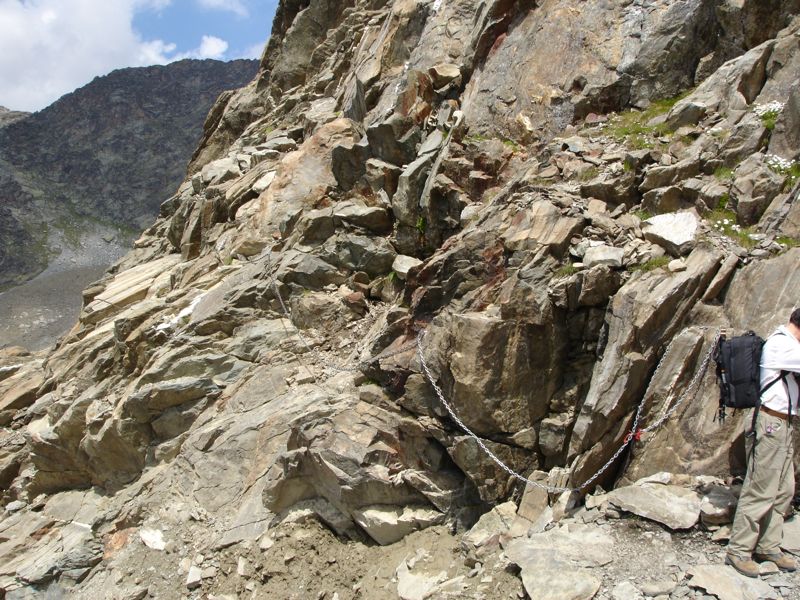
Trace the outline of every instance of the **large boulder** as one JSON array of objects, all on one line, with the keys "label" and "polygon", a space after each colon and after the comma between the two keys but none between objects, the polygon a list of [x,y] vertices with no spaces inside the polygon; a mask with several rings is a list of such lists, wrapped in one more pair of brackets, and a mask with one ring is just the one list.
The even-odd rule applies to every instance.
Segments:
[{"label": "large boulder", "polygon": [[721,261],[720,253],[706,248],[696,248],[688,258],[685,271],[674,273],[655,271],[630,279],[612,299],[607,314],[608,340],[601,359],[595,365],[590,387],[574,426],[569,443],[569,456],[578,458],[572,473],[573,482],[581,483],[611,456],[625,435],[629,417],[644,394],[649,374],[654,366],[666,342],[678,333],[684,319],[713,277]]}]

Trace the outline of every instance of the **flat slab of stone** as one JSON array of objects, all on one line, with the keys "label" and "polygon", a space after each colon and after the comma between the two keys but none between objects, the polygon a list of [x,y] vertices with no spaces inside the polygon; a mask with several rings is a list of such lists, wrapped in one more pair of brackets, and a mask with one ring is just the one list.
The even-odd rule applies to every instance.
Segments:
[{"label": "flat slab of stone", "polygon": [[170,269],[182,260],[178,255],[171,255],[166,257],[136,266],[117,275],[108,285],[104,291],[96,296],[88,305],[81,316],[81,320],[88,323],[96,323],[109,316],[118,312],[123,308],[146,297],[148,290],[157,277]]},{"label": "flat slab of stone", "polygon": [[353,511],[353,516],[358,525],[362,527],[373,540],[382,545],[391,544],[401,539],[410,533],[441,522],[444,518],[444,514],[429,508],[407,506],[403,508],[385,505],[374,505]]},{"label": "flat slab of stone", "polygon": [[687,529],[693,527],[699,519],[701,504],[701,500],[696,492],[679,486],[651,484],[647,485],[622,487],[611,491],[608,495],[608,502],[615,507],[663,524],[672,529]]},{"label": "flat slab of stone", "polygon": [[646,220],[643,224],[642,231],[645,239],[664,248],[667,252],[674,256],[681,256],[689,253],[695,247],[699,228],[699,220],[694,212],[688,212],[670,213],[658,215]]},{"label": "flat slab of stone", "polygon": [[516,215],[508,228],[503,234],[506,247],[512,250],[534,249],[542,245],[549,246],[558,254],[562,254],[566,249],[570,240],[582,227],[582,220],[570,217],[564,217],[559,209],[547,201],[538,201],[533,203],[528,211],[521,212]]},{"label": "flat slab of stone", "polygon": [[607,245],[591,246],[586,251],[583,258],[583,263],[586,268],[590,268],[599,265],[606,265],[613,268],[621,268],[624,254],[624,249]]},{"label": "flat slab of stone", "polygon": [[700,565],[691,567],[688,571],[690,587],[700,588],[722,600],[774,600],[779,597],[777,593],[768,583],[759,579],[749,578],[739,574],[730,566],[720,564],[716,565]]},{"label": "flat slab of stone", "polygon": [[529,538],[516,538],[504,549],[508,558],[520,567],[524,587],[532,600],[588,600],[594,597],[601,585],[599,577],[592,573],[591,568],[611,563],[614,555],[614,543],[611,537],[595,527],[577,524],[570,524],[541,533],[534,534]]}]

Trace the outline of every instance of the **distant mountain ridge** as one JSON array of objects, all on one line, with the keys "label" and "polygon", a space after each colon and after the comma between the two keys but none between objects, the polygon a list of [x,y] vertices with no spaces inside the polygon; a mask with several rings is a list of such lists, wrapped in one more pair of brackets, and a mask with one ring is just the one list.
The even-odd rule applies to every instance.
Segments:
[{"label": "distant mountain ridge", "polygon": [[200,138],[205,116],[221,92],[242,86],[256,74],[257,60],[224,62],[209,60],[185,60],[162,66],[120,69],[96,79],[33,115],[0,108],[0,289],[26,280],[46,267],[55,239],[76,239],[86,224],[98,221],[135,231],[152,222],[161,200],[173,193],[185,174],[186,164]]}]

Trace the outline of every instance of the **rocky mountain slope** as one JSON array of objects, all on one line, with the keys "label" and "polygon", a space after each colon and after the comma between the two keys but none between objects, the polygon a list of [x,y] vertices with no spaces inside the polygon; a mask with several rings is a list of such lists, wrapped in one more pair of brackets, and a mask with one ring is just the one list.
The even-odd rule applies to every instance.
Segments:
[{"label": "rocky mountain slope", "polygon": [[197,145],[206,113],[222,91],[238,88],[252,78],[257,62],[243,60],[230,62],[186,60],[163,66],[121,69],[95,80],[33,115],[5,110],[0,111],[0,289],[23,281],[40,272],[63,243],[76,244],[83,232],[99,222],[117,228],[117,236],[126,239],[152,222],[163,199],[173,193],[185,174],[186,159]]},{"label": "rocky mountain slope", "polygon": [[[550,0],[533,5],[465,0],[280,4],[256,80],[214,104],[188,177],[113,271],[86,291],[80,320],[53,352],[35,355],[6,348],[0,369],[0,476],[6,515],[0,523],[0,583],[10,599],[62,592],[79,597],[331,597],[615,598],[653,597],[798,598],[798,578],[764,573],[765,580],[745,586],[717,555],[736,501],[741,463],[741,415],[715,422],[717,391],[708,355],[721,328],[769,333],[796,305],[800,281],[800,86],[800,8],[795,2],[667,0],[584,3]],[[642,559],[671,552],[656,569]]]}]

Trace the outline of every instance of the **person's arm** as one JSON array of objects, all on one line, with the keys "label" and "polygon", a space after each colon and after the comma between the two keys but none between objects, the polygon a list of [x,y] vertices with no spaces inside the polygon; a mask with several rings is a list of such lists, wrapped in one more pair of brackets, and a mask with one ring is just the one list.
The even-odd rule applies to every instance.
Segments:
[{"label": "person's arm", "polygon": [[762,367],[778,370],[800,373],[800,343],[789,334],[773,335],[764,346],[764,354],[762,358]]}]

